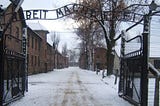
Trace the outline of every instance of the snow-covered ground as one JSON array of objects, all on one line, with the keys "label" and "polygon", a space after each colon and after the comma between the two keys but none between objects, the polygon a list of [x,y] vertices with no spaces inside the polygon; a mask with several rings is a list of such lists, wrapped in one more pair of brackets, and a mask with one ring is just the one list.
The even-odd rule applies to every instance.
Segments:
[{"label": "snow-covered ground", "polygon": [[118,84],[114,85],[115,78],[114,76],[110,76],[103,79],[102,78],[100,74],[96,76],[96,73],[92,71],[86,70],[81,69],[77,67],[71,67],[66,69],[56,70],[51,72],[34,75],[29,76],[29,90],[22,99],[18,100],[13,103],[10,104],[10,106],[130,106],[132,105],[118,96],[117,89],[118,89],[117,85]]}]

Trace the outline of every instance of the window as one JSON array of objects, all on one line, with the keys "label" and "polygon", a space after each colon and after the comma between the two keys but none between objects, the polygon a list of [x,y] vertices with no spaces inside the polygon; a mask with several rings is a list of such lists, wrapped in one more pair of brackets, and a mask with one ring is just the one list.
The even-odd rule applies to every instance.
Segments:
[{"label": "window", "polygon": [[30,45],[30,35],[28,35],[27,39],[28,41],[27,42],[29,48]]},{"label": "window", "polygon": [[154,60],[154,65],[156,69],[160,69],[160,60]]},{"label": "window", "polygon": [[38,42],[38,50],[40,51],[41,46],[41,42],[39,40]]},{"label": "window", "polygon": [[15,34],[16,32],[16,37],[19,38],[19,27],[16,27],[16,31]]},{"label": "window", "polygon": [[35,51],[37,48],[37,39],[35,39]]},{"label": "window", "polygon": [[36,67],[37,60],[36,55],[35,58],[35,65]]},{"label": "window", "polygon": [[31,60],[31,64],[33,67],[33,56],[32,54]]},{"label": "window", "polygon": [[38,55],[38,66],[40,66],[40,59]]},{"label": "window", "polygon": [[34,46],[34,37],[32,35],[32,49]]},{"label": "window", "polygon": [[27,62],[28,66],[30,62],[29,59],[29,54],[27,54]]}]

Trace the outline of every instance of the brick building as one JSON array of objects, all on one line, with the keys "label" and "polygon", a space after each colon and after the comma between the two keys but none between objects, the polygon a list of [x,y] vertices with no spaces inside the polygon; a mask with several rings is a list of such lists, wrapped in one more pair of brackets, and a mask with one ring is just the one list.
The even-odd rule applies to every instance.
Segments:
[{"label": "brick building", "polygon": [[41,72],[47,72],[47,34],[50,33],[46,30],[42,30],[38,29],[40,30],[33,30],[38,34],[39,34],[42,39],[41,43],[40,52],[40,62],[41,70],[40,68]]},{"label": "brick building", "polygon": [[[93,59],[93,63],[94,69],[95,71],[98,67],[98,69],[106,69],[106,54],[107,50],[106,49],[101,47],[98,47],[94,49]],[[87,55],[85,53],[81,53],[83,54],[80,54],[79,63],[79,67],[85,69],[88,67],[87,64]]]},{"label": "brick building", "polygon": [[28,65],[28,74],[32,74],[39,73],[39,70],[41,70],[40,64],[40,60],[41,52],[40,54],[41,49],[41,45],[42,39],[39,34],[38,34],[29,27],[27,29],[27,36],[28,34],[27,40],[27,44],[28,48],[27,48],[28,50],[27,57],[28,63],[27,61]]},{"label": "brick building", "polygon": [[53,50],[54,52],[53,56],[54,55],[52,58],[54,58],[54,68],[61,69],[61,68],[65,68],[69,66],[69,64],[68,60],[69,62],[68,57],[62,55],[59,51],[55,50]]},{"label": "brick building", "polygon": [[41,24],[37,23],[30,23],[29,22],[28,27],[29,25],[27,33],[28,35],[28,70],[29,74],[33,74],[43,72],[47,72],[48,70],[47,55],[48,57],[47,52],[47,46],[48,48],[47,41],[47,34],[49,33]]},{"label": "brick building", "polygon": [[52,46],[48,43],[47,44],[47,71],[52,71],[54,68],[55,61],[54,60],[54,50]]},{"label": "brick building", "polygon": [[55,68],[59,68],[57,69],[68,67],[68,58],[64,56],[57,50],[50,45],[47,41],[47,35],[49,32],[45,29],[47,28],[43,27],[40,23],[28,23],[28,56],[28,70],[29,74],[33,74],[43,72],[47,72],[53,70]]},{"label": "brick building", "polygon": [[107,65],[106,67],[107,61],[106,63],[107,55],[106,57],[107,53],[107,49],[100,47],[96,48],[95,48],[94,52],[95,50],[94,59],[94,70],[98,68],[99,69],[106,69]]}]

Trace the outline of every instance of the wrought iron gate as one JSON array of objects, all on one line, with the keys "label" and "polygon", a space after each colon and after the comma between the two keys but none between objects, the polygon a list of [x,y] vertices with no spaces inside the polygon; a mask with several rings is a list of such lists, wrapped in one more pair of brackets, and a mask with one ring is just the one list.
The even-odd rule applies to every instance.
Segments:
[{"label": "wrought iron gate", "polygon": [[[11,35],[3,35],[4,36],[2,40],[0,40],[4,42],[0,44],[1,48],[2,60],[1,60],[3,64],[1,64],[1,84],[0,82],[1,90],[1,94],[2,94],[0,99],[1,99],[0,105],[4,105],[4,106],[13,101],[18,99],[19,98],[23,96],[27,86],[25,85],[27,85],[26,78],[27,80],[26,65],[26,54],[25,56],[26,48],[26,40],[24,36],[22,40],[18,39]],[[17,52],[16,50],[11,50],[8,48],[3,48],[6,46],[6,42],[5,40],[8,36],[12,39],[17,41],[20,42],[19,48],[21,48],[21,52]]]},{"label": "wrought iron gate", "polygon": [[7,104],[15,99],[24,95],[25,87],[25,59],[24,55],[13,51],[7,50],[5,50],[4,61],[4,81],[3,86],[4,86],[3,90],[4,88],[3,97],[3,105]]},{"label": "wrought iron gate", "polygon": [[[131,102],[135,105],[147,106],[148,104],[148,75],[149,67],[148,63],[149,57],[148,53],[149,49],[149,44],[150,30],[151,12],[149,12],[149,14],[144,15],[142,19],[138,22],[133,25],[125,31],[122,31],[121,36],[122,37],[121,42],[121,60],[120,72],[119,91],[119,95],[124,98]],[[136,37],[129,40],[127,40],[125,39],[126,35],[126,31],[132,28],[142,22],[143,20],[143,31],[142,35]],[[134,41],[135,40],[137,41],[133,43],[130,42]],[[137,38],[139,40],[136,40]],[[131,43],[131,45],[128,44]],[[128,50],[129,49],[131,50]]]},{"label": "wrought iron gate", "polygon": [[[137,36],[133,38],[127,41],[126,41],[123,36],[122,41],[122,47],[124,47],[123,49],[121,52],[121,71],[120,76],[119,91],[119,95],[124,97],[124,98],[129,100],[131,102],[135,104],[140,104],[141,100],[141,79],[142,67],[143,69],[142,64],[143,55],[142,48],[142,38],[141,36]],[[134,41],[135,40],[139,41],[140,42],[136,44],[130,42]],[[127,49],[127,50],[124,50],[125,49]]]},{"label": "wrought iron gate", "polygon": [[[145,102],[147,102],[146,100],[142,100],[144,99],[143,96],[145,96],[145,92],[147,92],[148,80],[147,76],[146,78],[144,77],[147,70],[146,70],[143,68],[148,66],[147,65],[145,62],[145,58],[147,58],[143,56],[145,56],[144,47],[144,40],[143,36],[137,36],[129,40],[125,40],[125,33],[123,30],[122,34],[122,38],[121,53],[121,61],[120,74],[119,91],[119,95],[126,99],[135,105],[140,105]],[[145,81],[146,81],[146,83],[142,82]],[[136,43],[133,42],[136,41]],[[143,88],[146,87],[145,89]]]}]

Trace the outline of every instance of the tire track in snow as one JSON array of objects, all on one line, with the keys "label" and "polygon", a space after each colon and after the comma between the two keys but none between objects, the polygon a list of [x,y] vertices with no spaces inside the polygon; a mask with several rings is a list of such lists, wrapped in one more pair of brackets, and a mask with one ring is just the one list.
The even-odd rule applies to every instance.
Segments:
[{"label": "tire track in snow", "polygon": [[54,99],[55,102],[54,103],[52,106],[99,106],[99,102],[93,98],[93,95],[88,91],[90,90],[86,88],[88,87],[85,87],[86,82],[82,82],[79,75],[78,71],[68,71],[66,81],[65,83],[60,83],[56,84],[57,88],[58,89],[54,92],[56,93],[53,99]]},{"label": "tire track in snow", "polygon": [[[69,89],[68,86],[70,85],[67,85],[71,83],[69,82],[72,76],[72,72],[71,75],[69,72],[69,79],[68,76],[62,80],[66,80],[65,79],[67,80],[65,81],[62,83],[59,82],[56,86],[57,89],[55,93],[56,93],[53,99],[54,99],[54,105],[50,105],[53,106],[63,106],[63,101],[64,103],[68,101],[66,100],[64,100],[64,96],[66,91],[67,93]],[[67,79],[68,77],[68,82]]]},{"label": "tire track in snow", "polygon": [[64,97],[62,102],[62,106],[98,106],[96,101],[92,96],[87,89],[83,84],[79,77],[79,75],[77,71],[73,71],[68,81],[67,89],[64,92]]},{"label": "tire track in snow", "polygon": [[87,88],[86,88],[81,80],[80,80],[78,72],[76,70],[77,81],[78,85],[79,85],[82,98],[82,102],[83,101],[81,106],[83,105],[86,106],[99,106],[98,103],[99,105],[98,100],[97,102],[89,92]]},{"label": "tire track in snow", "polygon": [[76,96],[76,93],[78,92],[75,91],[73,85],[74,87],[74,79],[73,81],[74,77],[74,72],[72,72],[68,80],[67,87],[67,88],[64,92],[64,98],[63,96],[62,106],[78,106],[78,102],[75,100]]}]

